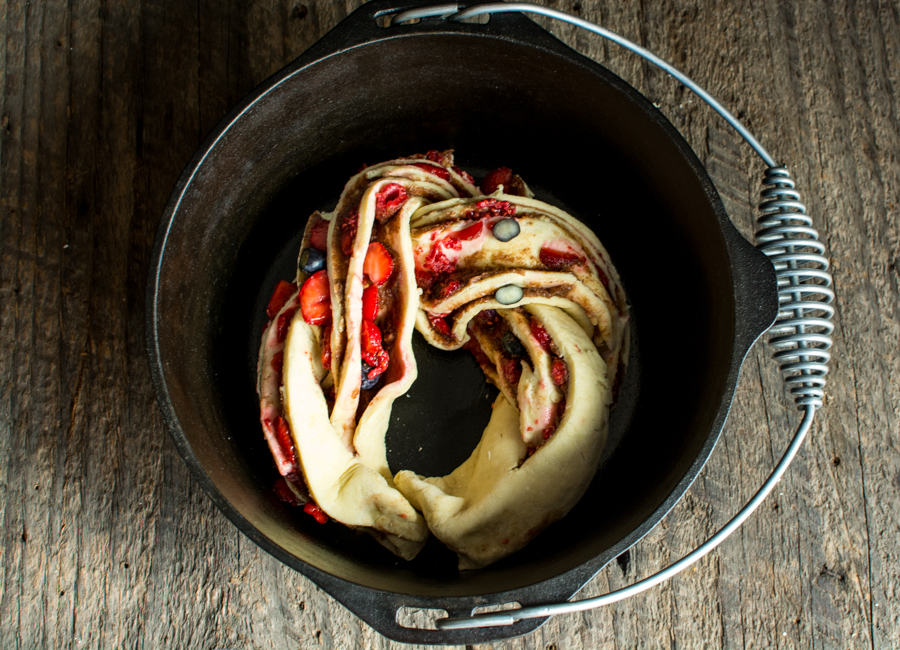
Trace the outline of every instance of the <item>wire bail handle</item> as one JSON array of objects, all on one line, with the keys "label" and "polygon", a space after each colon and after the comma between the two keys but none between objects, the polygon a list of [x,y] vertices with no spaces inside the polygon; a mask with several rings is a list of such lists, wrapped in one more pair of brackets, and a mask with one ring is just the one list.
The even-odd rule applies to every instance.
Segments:
[{"label": "wire bail handle", "polygon": [[389,25],[430,17],[461,21],[483,15],[518,12],[538,14],[588,30],[633,52],[678,80],[713,108],[753,149],[768,166],[764,177],[755,236],[757,248],[769,257],[776,271],[779,311],[776,321],[768,331],[774,358],[780,363],[783,379],[803,417],[788,447],[768,478],[743,508],[716,533],[696,549],[668,567],[631,585],[594,598],[475,615],[466,617],[436,619],[436,626],[442,630],[511,625],[521,620],[589,610],[620,601],[642,592],[672,577],[705,556],[735,531],[762,503],[785,473],[799,450],[823,401],[834,326],[831,320],[834,315],[832,280],[825,246],[821,242],[787,168],[779,165],[741,122],[700,86],[672,65],[639,45],[596,24],[557,10],[526,2],[498,2],[475,5],[461,9],[455,2],[402,11],[390,16]]}]

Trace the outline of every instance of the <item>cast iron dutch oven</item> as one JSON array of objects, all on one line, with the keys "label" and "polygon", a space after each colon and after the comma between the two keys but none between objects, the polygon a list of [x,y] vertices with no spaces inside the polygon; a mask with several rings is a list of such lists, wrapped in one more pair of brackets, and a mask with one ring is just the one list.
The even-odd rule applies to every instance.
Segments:
[{"label": "cast iron dutch oven", "polygon": [[[602,67],[574,52],[528,19],[514,13],[495,16],[486,24],[456,24],[431,18],[412,25],[379,27],[375,17],[398,5],[378,0],[360,8],[289,66],[265,82],[224,119],[192,159],[175,187],[158,231],[148,286],[147,332],[151,371],[164,419],[186,464],[220,509],[254,542],[317,584],[375,629],[394,640],[422,643],[478,643],[530,632],[544,619],[521,621],[507,628],[446,631],[406,628],[395,620],[403,606],[444,609],[452,616],[467,616],[475,607],[516,601],[524,606],[570,599],[602,567],[645,535],[683,495],[709,456],[724,424],[743,357],[776,315],[775,279],[771,264],[735,231],[702,164],[667,120],[639,93]],[[476,176],[498,166],[510,166],[530,183],[539,198],[563,207],[589,224],[604,242],[620,272],[632,307],[632,353],[604,464],[577,507],[521,551],[483,570],[458,572],[454,555],[434,541],[411,563],[397,559],[370,539],[334,523],[323,525],[279,501],[271,490],[276,474],[259,425],[255,387],[256,359],[267,300],[277,280],[293,278],[299,239],[309,213],[333,206],[346,180],[362,165],[417,152],[454,147],[459,165]],[[397,401],[387,441],[391,466],[437,476],[448,472],[468,456],[488,420],[492,395],[469,353],[437,353],[415,335],[420,377],[407,398]]]}]

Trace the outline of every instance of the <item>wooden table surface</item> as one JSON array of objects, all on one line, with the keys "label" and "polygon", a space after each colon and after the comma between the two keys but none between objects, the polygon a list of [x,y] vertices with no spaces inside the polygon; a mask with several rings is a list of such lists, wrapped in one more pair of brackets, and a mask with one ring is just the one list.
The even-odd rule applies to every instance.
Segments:
[{"label": "wooden table surface", "polygon": [[[401,648],[378,634],[302,576],[282,565],[239,533],[193,480],[164,429],[149,378],[143,332],[145,279],[154,235],[173,184],[202,138],[246,92],[301,53],[359,4],[356,0],[132,1],[85,0],[8,1],[0,4],[0,246],[0,648]],[[900,249],[900,6],[887,0],[851,3],[840,0],[655,0],[651,2],[544,0],[548,4],[600,22],[680,66],[744,121],[776,158],[791,168],[833,260],[837,313],[828,397],[805,446],[772,497],[731,539],[689,571],[644,594],[595,612],[558,617],[528,636],[489,645],[493,648],[900,648],[900,448],[897,423],[900,406]],[[683,500],[645,539],[599,574],[580,595],[591,596],[633,582],[683,555],[725,522],[763,482],[799,421],[765,345],[756,344],[744,366],[731,416],[712,459]],[[743,232],[751,233],[763,165],[688,91],[632,56],[572,28],[549,25],[553,33],[629,81],[661,108],[685,135],[717,183],[727,209]]]}]

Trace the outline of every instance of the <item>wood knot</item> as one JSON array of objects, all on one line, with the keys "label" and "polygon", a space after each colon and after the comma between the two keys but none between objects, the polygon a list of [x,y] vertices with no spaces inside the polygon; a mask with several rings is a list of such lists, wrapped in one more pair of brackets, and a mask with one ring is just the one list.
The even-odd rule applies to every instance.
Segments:
[{"label": "wood knot", "polygon": [[827,564],[823,564],[819,575],[829,577],[835,579],[840,582],[842,582],[845,580],[845,576],[841,573],[838,572],[833,569],[828,568]]}]

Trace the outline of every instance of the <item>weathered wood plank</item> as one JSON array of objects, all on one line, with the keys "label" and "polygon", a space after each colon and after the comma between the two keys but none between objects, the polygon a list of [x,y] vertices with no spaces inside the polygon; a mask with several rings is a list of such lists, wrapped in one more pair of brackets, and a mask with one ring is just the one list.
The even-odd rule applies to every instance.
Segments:
[{"label": "weathered wood plank", "polygon": [[[53,2],[10,2],[0,10],[0,272],[0,643],[9,647],[400,648],[369,629],[318,588],[255,547],[224,518],[190,477],[162,426],[147,375],[143,344],[143,285],[155,228],[174,181],[201,140],[243,95],[318,39],[361,2],[258,0],[225,4]],[[559,618],[525,637],[481,648],[886,648],[900,645],[897,587],[900,467],[898,422],[900,134],[898,119],[900,12],[894,3],[805,3],[687,0],[641,3],[546,0],[551,5],[600,22],[678,64],[736,113],[793,172],[834,260],[838,313],[827,405],[784,484],[736,536],[686,574],[643,595],[599,611]],[[648,538],[602,572],[580,595],[586,597],[631,583],[678,558],[719,527],[755,490],[784,448],[798,420],[766,349],[757,345],[745,365],[731,418],[713,458],[686,497]],[[661,107],[706,163],[739,230],[751,234],[762,166],[705,108],[664,74],[587,34],[539,19],[563,40],[611,68]]]}]

